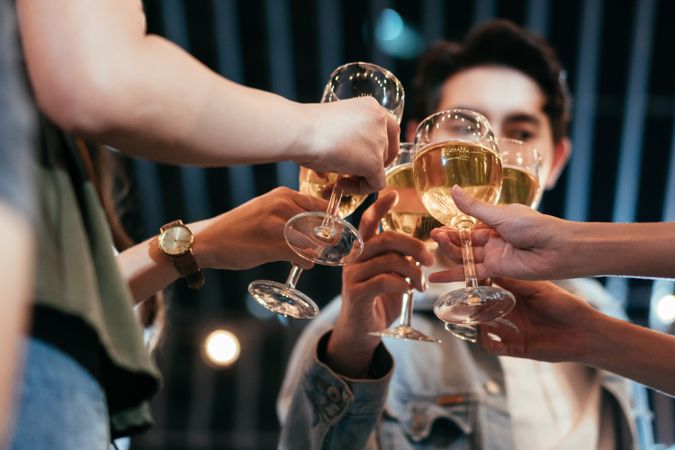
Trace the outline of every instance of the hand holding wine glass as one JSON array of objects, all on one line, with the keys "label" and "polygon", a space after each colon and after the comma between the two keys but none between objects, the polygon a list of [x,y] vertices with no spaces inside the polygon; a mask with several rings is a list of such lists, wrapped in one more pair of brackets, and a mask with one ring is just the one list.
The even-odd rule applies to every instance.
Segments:
[{"label": "hand holding wine glass", "polygon": [[[289,220],[285,232],[285,237],[289,246],[301,256],[315,263],[332,266],[339,266],[355,260],[363,251],[363,241],[357,230],[350,224],[338,216],[344,186],[339,180],[333,188],[326,214],[318,213],[301,214]],[[374,100],[400,122],[403,110],[404,92],[400,81],[390,72],[374,64],[355,62],[338,67],[331,75],[323,93],[322,102],[328,103],[361,97],[370,97]],[[374,134],[383,130],[365,130]]]},{"label": "hand holding wine glass", "polygon": [[[484,225],[473,231],[472,236],[476,249],[475,256],[477,276],[481,279],[492,277],[508,277],[533,280],[571,278],[580,275],[567,261],[571,259],[567,257],[574,253],[573,236],[580,233],[575,233],[576,223],[540,213],[524,205],[519,204],[503,205],[492,205],[469,197],[458,186],[451,192],[457,207],[479,219]],[[432,237],[439,245],[439,250],[453,262],[461,264],[460,236],[456,230],[445,227],[432,231]],[[462,269],[459,265],[430,275],[429,279],[433,282],[443,282],[456,281],[461,275]]]},{"label": "hand holding wine glass", "polygon": [[[276,313],[300,319],[311,319],[319,313],[319,307],[311,298],[295,287],[303,271],[298,262],[294,262],[285,284],[270,280],[255,280],[249,284],[248,291],[257,302],[264,307]],[[299,173],[300,197],[304,197],[309,200],[317,199],[326,200],[330,197],[333,187],[338,179],[338,175],[334,173],[319,173],[301,166]],[[337,213],[340,218],[345,218],[354,212],[366,199],[367,195],[347,194],[341,197]],[[305,258],[300,258],[306,264],[310,263]],[[282,246],[289,250],[288,245]]]},{"label": "hand holding wine glass", "polygon": [[[413,145],[409,143],[401,143],[398,155],[394,161],[388,167],[386,173],[386,186],[379,195],[386,195],[390,192],[397,192],[399,201],[392,207],[382,220],[382,226],[384,230],[397,232],[418,239],[430,250],[436,245],[430,238],[430,230],[443,225],[429,214],[420,200],[415,189],[412,168]],[[411,280],[407,278],[409,289],[403,295],[399,324],[394,327],[370,333],[377,336],[388,337],[426,342],[441,342],[412,327],[413,301],[413,295],[414,291]]]},{"label": "hand holding wine glass", "polygon": [[[535,209],[543,194],[542,165],[542,159],[537,149],[522,141],[508,138],[499,138],[497,140],[502,160],[502,186],[498,202],[500,204],[522,204]],[[477,339],[477,330],[475,326],[466,324],[456,324],[447,322],[444,329],[460,339],[475,343]],[[501,317],[487,323],[490,325],[499,324],[517,331],[517,326]]]},{"label": "hand holding wine glass", "polygon": [[364,252],[354,263],[344,266],[342,277],[342,296],[340,313],[327,346],[327,359],[332,368],[341,374],[353,377],[362,377],[367,375],[375,348],[381,343],[381,339],[369,333],[382,330],[401,313],[401,296],[410,289],[409,281],[417,290],[424,290],[423,274],[415,260],[426,266],[433,265],[434,256],[421,241],[401,233],[386,231],[378,233],[379,223],[396,203],[397,195],[393,191],[379,195],[374,204],[364,212],[359,227],[365,242]]}]

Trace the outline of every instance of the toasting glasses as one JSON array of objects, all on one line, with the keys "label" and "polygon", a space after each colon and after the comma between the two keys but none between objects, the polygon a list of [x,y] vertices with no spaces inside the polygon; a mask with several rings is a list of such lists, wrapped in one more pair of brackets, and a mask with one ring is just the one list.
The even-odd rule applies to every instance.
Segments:
[{"label": "toasting glasses", "polygon": [[[541,198],[543,191],[544,180],[541,179],[542,173],[541,169],[542,159],[537,149],[524,142],[515,139],[501,138],[497,140],[502,159],[503,170],[502,186],[498,202],[500,204],[520,203],[535,209]],[[471,325],[450,323],[446,322],[445,329],[460,339],[476,343],[477,329]],[[502,318],[498,318],[493,321],[510,327],[518,331],[514,323]]]},{"label": "toasting glasses", "polygon": [[[411,143],[401,143],[397,157],[386,169],[386,186],[382,193],[397,191],[399,198],[398,203],[388,213],[382,221],[382,225],[385,230],[390,230],[409,235],[423,242],[429,247],[434,246],[434,242],[430,237],[431,230],[443,225],[428,213],[418,196],[414,186],[412,163],[413,152]],[[370,333],[374,335],[427,342],[440,342],[413,328],[411,324],[413,309],[413,290],[410,279],[406,279],[409,289],[403,296],[399,325],[384,330]]]},{"label": "toasting glasses", "polygon": [[499,148],[491,128],[486,118],[477,112],[463,109],[452,109],[433,114],[421,122],[416,131],[414,152],[413,171],[417,191],[430,214],[442,223],[459,230],[462,246],[466,287],[443,295],[434,304],[434,312],[438,318],[445,322],[465,324],[478,324],[487,322],[507,314],[515,304],[515,298],[510,292],[495,286],[479,286],[476,278],[470,231],[477,223],[476,219],[461,212],[456,206],[451,195],[453,185],[459,185],[467,195],[491,203],[496,203],[501,189],[502,177],[502,164]]},{"label": "toasting glasses", "polygon": [[[339,182],[339,176],[334,174],[329,204],[326,213],[316,212],[301,213],[291,218],[287,223],[284,230],[284,236],[290,248],[303,258],[319,264],[331,266],[340,266],[353,261],[361,255],[364,243],[356,228],[340,216],[339,212],[344,202],[343,190]],[[332,73],[323,93],[322,102],[330,102],[364,96],[370,96],[374,98],[400,122],[402,116],[404,103],[404,90],[399,80],[390,72],[376,65],[362,62],[353,62],[339,67]],[[285,285],[264,280],[252,282],[249,286],[249,293],[263,306],[277,313],[303,319],[310,319],[317,315],[318,307],[310,298],[294,288],[302,270],[294,265]]]}]

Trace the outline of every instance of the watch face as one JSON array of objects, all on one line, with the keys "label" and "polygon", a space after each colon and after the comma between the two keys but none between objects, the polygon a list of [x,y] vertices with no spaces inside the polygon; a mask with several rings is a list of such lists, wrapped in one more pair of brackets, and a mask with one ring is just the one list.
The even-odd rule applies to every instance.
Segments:
[{"label": "watch face", "polygon": [[179,226],[174,226],[164,231],[159,238],[159,244],[162,250],[168,254],[174,256],[183,254],[187,252],[193,240],[193,236],[187,227],[178,225]]}]

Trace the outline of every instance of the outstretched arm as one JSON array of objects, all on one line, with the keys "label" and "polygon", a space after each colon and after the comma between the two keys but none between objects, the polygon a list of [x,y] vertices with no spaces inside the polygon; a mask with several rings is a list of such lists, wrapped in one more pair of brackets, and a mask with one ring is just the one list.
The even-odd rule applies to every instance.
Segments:
[{"label": "outstretched arm", "polygon": [[325,104],[299,104],[270,93],[244,87],[222,78],[177,46],[162,38],[145,34],[145,18],[139,0],[20,0],[18,6],[21,36],[31,81],[40,107],[44,113],[65,130],[100,143],[113,145],[128,154],[170,163],[208,166],[292,160],[317,170],[344,173],[365,177],[364,190],[375,190],[384,186],[384,162],[397,153],[399,128],[396,121],[370,97]]},{"label": "outstretched arm", "polygon": [[[675,364],[671,361],[675,351],[675,337],[607,316],[593,308],[580,298],[549,282],[518,281],[499,277],[496,282],[513,293],[517,300],[515,309],[505,317],[520,329],[516,333],[511,327],[495,322],[488,327],[481,326],[479,342],[486,351],[494,354],[557,362],[562,361],[573,361],[613,372],[671,395],[675,397]],[[499,336],[500,340],[491,339],[490,333]]]},{"label": "outstretched arm", "polygon": [[[310,268],[313,264],[303,259],[290,249],[284,240],[283,231],[286,221],[294,215],[304,212],[325,210],[328,202],[303,195],[295,191],[282,187],[258,197],[230,211],[210,219],[188,224],[195,237],[193,251],[198,264],[202,268],[237,270],[246,269],[274,261],[286,260],[305,268]],[[129,283],[135,302],[142,302],[180,277],[172,262],[160,251],[156,236],[126,250],[116,257],[123,278]]]},{"label": "outstretched arm", "polygon": [[[557,279],[599,275],[615,275],[675,278],[675,223],[588,223],[567,221],[539,213],[523,205],[495,206],[470,198],[458,187],[454,187],[453,197],[458,207],[464,212],[477,218],[489,228],[478,228],[473,234],[474,254],[478,276],[482,278],[493,276],[505,276],[524,279]],[[432,234],[443,254],[456,263],[461,263],[458,232],[448,228],[434,230]],[[462,268],[458,265],[446,271],[430,275],[430,281],[439,282],[460,279]]]}]

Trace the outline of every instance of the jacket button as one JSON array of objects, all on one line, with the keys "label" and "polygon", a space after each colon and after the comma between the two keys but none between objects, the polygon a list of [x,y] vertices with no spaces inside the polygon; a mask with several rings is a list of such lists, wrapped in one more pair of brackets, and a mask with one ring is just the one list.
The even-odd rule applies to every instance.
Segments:
[{"label": "jacket button", "polygon": [[494,381],[493,380],[489,380],[484,383],[484,388],[487,393],[494,396],[494,395],[498,395],[501,393],[501,389],[499,385]]},{"label": "jacket button", "polygon": [[337,387],[336,387],[332,385],[327,388],[326,393],[330,401],[334,403],[340,402],[341,398],[340,392]]}]

